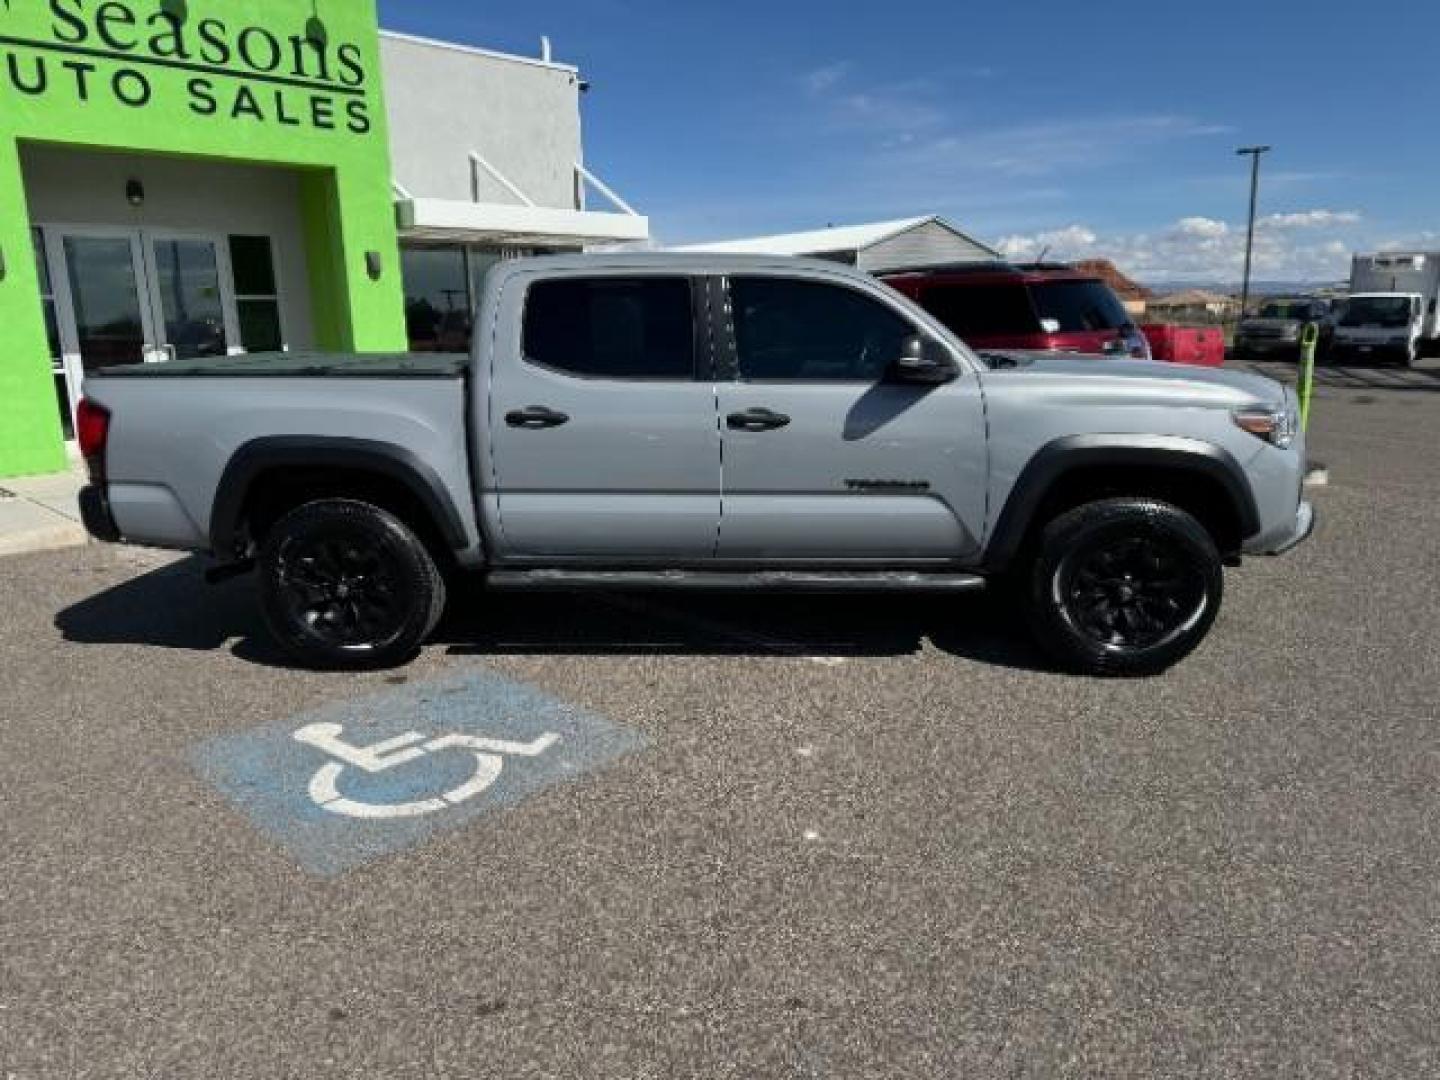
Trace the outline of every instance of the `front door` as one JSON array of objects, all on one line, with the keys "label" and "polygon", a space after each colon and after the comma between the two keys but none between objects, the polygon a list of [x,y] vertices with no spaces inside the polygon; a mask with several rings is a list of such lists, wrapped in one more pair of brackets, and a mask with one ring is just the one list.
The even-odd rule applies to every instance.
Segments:
[{"label": "front door", "polygon": [[692,281],[683,275],[629,275],[552,276],[525,286],[529,277],[516,277],[501,301],[501,314],[491,332],[505,336],[494,342],[491,393],[476,395],[489,414],[481,420],[490,433],[488,486],[497,502],[504,557],[534,561],[577,559],[615,563],[681,563],[713,559],[720,517],[720,440],[708,360],[696,346]]},{"label": "front door", "polygon": [[213,236],[148,233],[141,234],[154,321],[156,348],[169,359],[189,359],[224,355],[239,351],[234,300],[227,287],[230,280],[224,246]]},{"label": "front door", "polygon": [[52,304],[60,348],[56,371],[66,381],[65,403],[73,414],[84,373],[103,367],[220,355],[239,351],[236,310],[225,245],[215,236],[93,227],[45,226],[38,230],[37,250],[44,252],[48,283],[47,312]]},{"label": "front door", "polygon": [[728,282],[738,380],[718,384],[718,403],[724,443],[723,511],[718,554],[722,559],[866,564],[870,561],[930,563],[960,561],[977,553],[985,521],[988,468],[984,408],[978,378],[969,370],[947,386],[920,386],[886,381],[908,335],[928,332],[881,294],[842,283],[784,277],[736,276]]},{"label": "front door", "polygon": [[79,375],[96,368],[139,363],[158,359],[140,235],[134,231],[106,230],[69,231],[45,229],[55,290],[66,370]]}]

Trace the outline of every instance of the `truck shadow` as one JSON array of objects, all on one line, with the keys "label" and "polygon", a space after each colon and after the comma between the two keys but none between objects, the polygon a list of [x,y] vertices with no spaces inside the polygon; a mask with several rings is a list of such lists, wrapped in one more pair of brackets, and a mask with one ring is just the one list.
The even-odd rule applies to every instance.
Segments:
[{"label": "truck shadow", "polygon": [[[474,585],[461,588],[431,642],[454,656],[521,655],[625,656],[636,655],[795,657],[900,657],[918,654],[928,645],[954,656],[1021,670],[1051,670],[1029,641],[1017,617],[1000,600],[983,594],[962,597],[649,594],[489,594]],[[182,651],[211,652],[227,648],[239,659],[266,667],[291,668],[290,660],[271,643],[259,609],[253,579],[246,578],[213,587],[204,582],[205,561],[197,556],[133,578],[60,611],[54,621],[66,641],[84,645],[135,645]]]}]

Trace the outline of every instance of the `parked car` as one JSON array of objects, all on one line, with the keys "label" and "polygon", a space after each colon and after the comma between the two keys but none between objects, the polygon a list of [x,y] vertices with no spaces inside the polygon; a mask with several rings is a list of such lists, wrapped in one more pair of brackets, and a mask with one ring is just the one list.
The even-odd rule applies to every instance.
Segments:
[{"label": "parked car", "polygon": [[883,273],[881,279],[925,308],[974,350],[1014,349],[1094,354],[1151,359],[1150,345],[1112,289],[1101,279],[1056,263],[1021,267],[999,262],[982,262]]},{"label": "parked car", "polygon": [[1224,565],[1244,554],[1281,554],[1309,536],[1315,513],[1302,496],[1305,451],[1293,392],[1256,375],[1145,363],[998,353],[976,356],[935,318],[866,274],[821,261],[704,255],[612,254],[561,256],[501,263],[487,274],[471,355],[247,355],[110,369],[89,377],[78,426],[92,481],[81,497],[83,519],[95,537],[211,553],[217,578],[257,569],[263,611],[274,638],[303,663],[327,667],[391,666],[410,657],[436,626],[455,577],[480,574],[493,590],[668,588],[959,593],[1012,581],[1038,641],[1066,666],[1097,674],[1152,674],[1184,658],[1208,634],[1222,601]]},{"label": "parked car", "polygon": [[1255,315],[1242,319],[1237,329],[1232,350],[1236,356],[1282,356],[1298,360],[1305,325],[1316,322],[1320,329],[1319,349],[1322,353],[1329,348],[1334,331],[1333,309],[1329,301],[1312,298],[1274,298],[1262,302]]}]

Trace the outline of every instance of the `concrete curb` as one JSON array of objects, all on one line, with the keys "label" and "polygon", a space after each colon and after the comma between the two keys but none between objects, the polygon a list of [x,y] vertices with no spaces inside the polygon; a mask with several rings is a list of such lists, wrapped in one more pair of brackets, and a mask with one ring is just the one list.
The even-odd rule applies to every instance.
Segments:
[{"label": "concrete curb", "polygon": [[7,532],[0,536],[0,558],[29,554],[66,550],[86,546],[90,539],[83,527],[70,522],[14,532]]},{"label": "concrete curb", "polygon": [[8,479],[0,483],[0,557],[62,550],[81,547],[89,542],[89,535],[79,520],[75,498],[84,480],[73,470],[46,476]]}]

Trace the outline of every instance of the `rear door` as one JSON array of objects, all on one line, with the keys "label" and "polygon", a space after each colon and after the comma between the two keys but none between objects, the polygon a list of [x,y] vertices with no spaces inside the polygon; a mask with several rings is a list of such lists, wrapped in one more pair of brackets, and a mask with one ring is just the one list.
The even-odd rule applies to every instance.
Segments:
[{"label": "rear door", "polygon": [[983,403],[978,377],[964,367],[958,381],[942,386],[902,385],[885,380],[905,338],[920,329],[881,285],[869,290],[847,281],[739,275],[727,281],[729,317],[722,331],[724,361],[735,378],[717,384],[724,449],[720,558],[740,561],[851,563],[939,562],[963,559],[976,551],[984,525],[988,460]]},{"label": "rear door", "polygon": [[504,556],[518,559],[686,563],[714,557],[720,514],[720,450],[715,395],[704,336],[697,334],[696,310],[702,287],[685,275],[576,273],[517,279],[507,290],[500,325],[517,340],[495,342],[488,425]]}]

